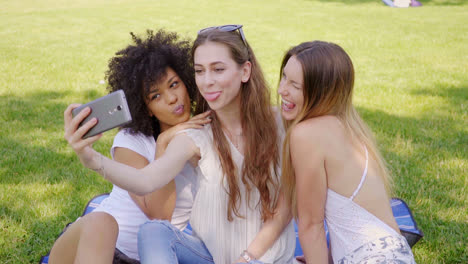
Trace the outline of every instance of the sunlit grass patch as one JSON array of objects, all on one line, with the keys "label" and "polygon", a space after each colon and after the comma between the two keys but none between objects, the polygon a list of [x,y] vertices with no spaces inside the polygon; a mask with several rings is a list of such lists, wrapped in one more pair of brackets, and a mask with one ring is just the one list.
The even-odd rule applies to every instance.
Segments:
[{"label": "sunlit grass patch", "polygon": [[[422,0],[423,7],[403,9],[388,8],[379,1],[369,0],[213,1],[209,0],[191,1],[106,0],[102,1],[80,0],[0,1],[0,171],[0,263],[36,263],[41,255],[46,254],[65,225],[78,217],[89,199],[97,194],[110,191],[111,185],[93,172],[83,168],[63,138],[63,112],[69,103],[84,103],[106,94],[105,84],[101,84],[110,58],[131,41],[129,33],[144,34],[145,30],[163,28],[176,31],[193,40],[198,29],[212,25],[244,23],[244,32],[258,58],[275,97],[280,61],[285,51],[300,42],[319,39],[334,42],[342,46],[352,58],[356,73],[354,100],[357,109],[374,132],[384,156],[395,179],[395,195],[404,199],[412,209],[416,219],[426,236],[413,248],[417,263],[466,263],[468,254],[465,241],[468,234],[467,178],[468,142],[468,33],[467,2],[459,0]],[[108,155],[115,130],[106,134],[94,148]]]}]

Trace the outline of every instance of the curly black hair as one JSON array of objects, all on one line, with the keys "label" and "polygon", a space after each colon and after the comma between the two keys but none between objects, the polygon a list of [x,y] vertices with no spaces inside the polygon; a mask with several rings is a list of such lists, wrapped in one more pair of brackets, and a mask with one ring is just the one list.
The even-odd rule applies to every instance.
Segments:
[{"label": "curly black hair", "polygon": [[166,69],[169,67],[174,70],[185,84],[191,103],[191,108],[193,111],[193,99],[196,91],[196,87],[193,68],[190,55],[191,49],[191,42],[187,40],[181,40],[176,32],[168,32],[162,29],[155,33],[151,30],[147,30],[146,39],[142,39],[131,32],[132,39],[134,43],[119,51],[116,54],[109,62],[109,68],[106,74],[109,92],[113,92],[120,89],[124,91],[128,103],[132,118],[132,122],[121,128],[129,128],[131,133],[141,133],[147,136],[153,135],[156,139],[160,132],[159,121],[154,117],[149,117],[145,99],[149,93],[151,86],[158,82],[158,80],[166,75]]}]

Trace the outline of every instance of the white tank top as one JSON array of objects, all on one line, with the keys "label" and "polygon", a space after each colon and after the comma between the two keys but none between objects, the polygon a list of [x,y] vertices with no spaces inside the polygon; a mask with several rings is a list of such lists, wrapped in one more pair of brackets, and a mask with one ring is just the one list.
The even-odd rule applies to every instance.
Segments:
[{"label": "white tank top", "polygon": [[337,193],[330,189],[327,192],[327,198],[325,210],[325,217],[329,233],[332,256],[334,263],[341,259],[347,254],[354,251],[357,248],[373,240],[386,236],[402,236],[381,220],[353,201],[363,184],[367,174],[368,166],[368,152],[366,147],[366,165],[360,182],[358,186],[351,197],[345,197]]}]

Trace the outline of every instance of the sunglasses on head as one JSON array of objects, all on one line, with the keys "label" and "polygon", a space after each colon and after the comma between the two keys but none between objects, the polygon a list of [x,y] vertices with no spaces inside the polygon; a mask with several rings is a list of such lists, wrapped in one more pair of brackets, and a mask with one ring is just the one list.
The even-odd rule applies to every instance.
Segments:
[{"label": "sunglasses on head", "polygon": [[227,32],[229,32],[237,30],[239,31],[240,35],[245,46],[247,47],[247,43],[242,29],[243,25],[223,25],[221,26],[214,26],[205,28],[198,31],[198,34],[202,34],[201,33],[210,31],[216,29]]}]

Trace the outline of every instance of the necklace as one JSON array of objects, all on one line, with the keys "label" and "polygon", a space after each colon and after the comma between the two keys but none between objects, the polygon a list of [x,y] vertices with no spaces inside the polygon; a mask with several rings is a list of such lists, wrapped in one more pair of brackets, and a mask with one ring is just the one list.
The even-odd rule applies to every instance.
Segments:
[{"label": "necklace", "polygon": [[242,136],[243,136],[243,132],[242,131],[238,134],[233,135],[228,129],[224,128],[223,129],[227,134],[229,138],[235,147],[239,150],[239,142]]}]

